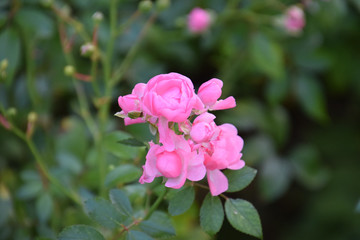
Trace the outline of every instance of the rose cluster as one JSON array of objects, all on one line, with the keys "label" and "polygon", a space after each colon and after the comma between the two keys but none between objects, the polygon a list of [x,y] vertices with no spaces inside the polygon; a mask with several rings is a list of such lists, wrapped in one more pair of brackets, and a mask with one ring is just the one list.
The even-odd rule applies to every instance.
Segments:
[{"label": "rose cluster", "polygon": [[167,180],[164,186],[177,189],[182,187],[187,179],[191,181],[201,181],[206,175],[211,194],[215,197],[228,189],[228,180],[221,170],[226,169],[236,170],[242,168],[245,164],[241,157],[241,151],[243,147],[243,139],[237,135],[237,129],[231,124],[216,125],[214,121],[215,116],[208,111],[226,109],[236,107],[236,102],[232,96],[219,101],[222,91],[223,81],[214,78],[202,84],[196,94],[191,79],[177,73],[168,74],[161,74],[151,78],[147,84],[140,83],[135,86],[131,94],[119,97],[118,102],[122,110],[118,115],[123,117],[126,125],[137,123],[148,122],[153,128],[157,129],[159,143],[150,142],[150,148],[146,156],[146,161],[143,167],[143,173],[139,181],[141,183],[151,183],[155,177],[163,177]]}]

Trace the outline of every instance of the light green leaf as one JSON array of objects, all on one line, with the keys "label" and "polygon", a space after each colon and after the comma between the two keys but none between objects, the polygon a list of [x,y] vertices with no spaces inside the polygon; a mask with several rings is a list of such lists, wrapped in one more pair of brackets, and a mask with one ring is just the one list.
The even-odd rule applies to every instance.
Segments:
[{"label": "light green leaf", "polygon": [[228,184],[229,186],[227,192],[234,192],[239,191],[245,188],[252,182],[256,175],[257,171],[257,170],[247,166],[245,166],[241,169],[237,170],[225,170],[224,173],[228,179]]},{"label": "light green leaf", "polygon": [[144,221],[139,224],[140,229],[148,234],[153,237],[157,238],[170,237],[175,235],[175,230],[171,223],[171,221],[167,214],[163,212],[155,211],[151,216],[149,219]]},{"label": "light green leaf", "polygon": [[93,199],[89,199],[84,202],[86,212],[89,216],[92,219],[96,222],[104,227],[111,229],[114,229],[120,227],[122,223],[126,220],[126,216],[120,213],[111,203],[106,200],[102,198],[91,198]]},{"label": "light green leaf", "polygon": [[7,84],[10,84],[18,67],[19,67],[20,61],[21,46],[20,43],[20,37],[17,31],[13,30],[12,28],[8,28],[0,33],[0,61],[7,59],[8,61],[8,66],[6,70],[6,74]]},{"label": "light green leaf", "polygon": [[84,225],[74,225],[64,229],[59,235],[58,240],[105,240],[101,233],[100,233],[94,228],[90,226]]},{"label": "light green leaf", "polygon": [[259,33],[253,35],[253,38],[251,39],[250,52],[253,61],[258,70],[262,72],[267,75],[274,80],[283,80],[285,75],[284,67],[283,62],[283,55],[281,47],[274,41],[270,40],[266,35]]},{"label": "light green leaf", "polygon": [[179,215],[183,213],[188,210],[191,206],[194,200],[195,196],[194,188],[190,186],[186,186],[182,188],[170,199],[168,209],[170,214],[173,216]]},{"label": "light green leaf", "polygon": [[131,204],[128,197],[127,196],[124,192],[118,189],[114,189],[110,190],[110,199],[112,203],[116,206],[119,211],[120,211],[125,215],[129,216],[129,217],[133,215],[133,210],[131,206]]},{"label": "light green leaf", "polygon": [[49,193],[47,192],[45,192],[37,199],[36,204],[36,211],[40,222],[44,222],[48,220],[52,212],[53,208],[53,201]]},{"label": "light green leaf", "polygon": [[306,113],[311,117],[316,120],[321,121],[326,121],[328,118],[324,94],[320,84],[318,80],[308,75],[300,75],[296,80],[295,91],[300,104]]},{"label": "light green leaf", "polygon": [[119,166],[114,169],[106,176],[105,181],[105,185],[107,186],[111,186],[115,184],[128,183],[137,180],[141,175],[141,170],[137,167],[133,165],[128,164],[124,164]]},{"label": "light green leaf", "polygon": [[19,190],[17,192],[17,197],[19,197],[21,199],[29,199],[33,198],[39,194],[43,188],[41,181],[30,181],[25,184],[26,185],[21,186]]},{"label": "light green leaf", "polygon": [[227,199],[225,203],[225,210],[226,216],[232,226],[236,229],[242,232],[258,238],[262,239],[262,229],[260,219],[257,211],[251,203],[242,199]]},{"label": "light green leaf", "polygon": [[287,81],[268,81],[268,82],[265,89],[265,96],[267,100],[270,104],[274,106],[282,102],[286,97],[289,92],[289,81],[285,80]]},{"label": "light green leaf", "polygon": [[220,230],[223,223],[224,217],[224,212],[221,201],[218,196],[213,196],[209,193],[208,193],[203,202],[200,211],[200,224],[203,230],[211,235],[215,234]]},{"label": "light green leaf", "polygon": [[120,131],[115,131],[106,136],[103,143],[106,150],[118,157],[126,159],[132,159],[137,156],[137,154],[139,150],[139,148],[130,148],[127,146],[120,143],[120,142],[130,138],[132,136],[127,133]]},{"label": "light green leaf", "polygon": [[153,240],[153,238],[152,238],[146,234],[142,232],[133,230],[129,230],[131,231],[128,231],[126,238],[126,240]]}]

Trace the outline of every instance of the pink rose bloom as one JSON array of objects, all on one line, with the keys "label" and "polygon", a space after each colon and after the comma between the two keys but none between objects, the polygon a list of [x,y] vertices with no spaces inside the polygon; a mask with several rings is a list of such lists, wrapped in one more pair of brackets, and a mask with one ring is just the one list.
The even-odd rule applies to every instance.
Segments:
[{"label": "pink rose bloom", "polygon": [[201,85],[198,92],[198,95],[201,100],[205,106],[206,109],[213,110],[220,110],[232,108],[236,106],[236,103],[234,98],[233,97],[229,97],[223,100],[218,100],[222,93],[222,89],[223,83],[220,79],[213,78],[206,82]]},{"label": "pink rose bloom", "polygon": [[127,125],[137,123],[145,122],[144,118],[139,118],[133,119],[129,117],[128,118],[129,113],[135,115],[141,115],[142,110],[141,105],[141,99],[143,95],[146,84],[142,83],[140,83],[135,85],[134,89],[132,90],[132,94],[129,94],[124,96],[120,96],[118,99],[118,103],[122,110],[119,114],[126,116],[124,120],[126,126]]},{"label": "pink rose bloom", "polygon": [[304,13],[302,9],[296,6],[291,6],[293,7],[288,8],[285,15],[284,24],[285,27],[288,32],[296,34],[297,33],[301,32],[301,31],[305,25],[305,22]]},{"label": "pink rose bloom", "polygon": [[211,17],[209,13],[205,10],[197,7],[192,10],[188,16],[188,29],[193,33],[201,33],[206,31],[209,27],[211,23]]},{"label": "pink rose bloom", "polygon": [[177,189],[182,187],[187,179],[194,181],[199,181],[205,176],[206,170],[203,164],[203,158],[196,154],[196,152],[191,150],[189,142],[185,140],[183,136],[180,136],[173,133],[176,147],[173,151],[167,151],[164,146],[157,145],[151,142],[149,151],[146,157],[146,161],[143,167],[143,174],[139,181],[142,185],[144,182],[149,183],[153,181],[155,177],[164,176],[162,177],[168,178],[164,186]]},{"label": "pink rose bloom", "polygon": [[189,78],[177,73],[171,73],[167,74],[161,74],[150,79],[145,88],[142,101],[143,105],[143,109],[146,114],[156,117],[165,117],[168,121],[175,122],[185,122],[190,115],[193,109],[201,109],[202,107],[201,101],[195,93],[193,84]]},{"label": "pink rose bloom", "polygon": [[207,178],[209,185],[211,194],[215,196],[220,194],[228,189],[228,181],[226,177],[220,170],[225,169],[229,169],[236,170],[240,169],[244,167],[245,163],[241,158],[242,156],[241,151],[243,147],[243,139],[237,135],[237,129],[233,125],[229,124],[224,124],[218,127],[220,132],[218,136],[214,139],[210,141],[210,145],[207,147],[202,147],[200,150],[204,156],[204,164],[206,168],[207,172]]}]

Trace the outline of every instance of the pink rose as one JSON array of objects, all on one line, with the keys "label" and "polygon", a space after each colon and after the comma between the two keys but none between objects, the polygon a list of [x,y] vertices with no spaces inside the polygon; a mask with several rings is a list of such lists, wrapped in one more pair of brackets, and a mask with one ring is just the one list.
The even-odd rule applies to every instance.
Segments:
[{"label": "pink rose", "polygon": [[295,34],[301,32],[301,31],[305,25],[305,22],[304,13],[302,9],[296,6],[291,6],[293,7],[288,8],[285,14],[284,25],[287,31]]},{"label": "pink rose", "polygon": [[188,29],[193,33],[201,33],[207,30],[211,23],[211,17],[209,13],[205,10],[197,7],[192,10],[188,16]]},{"label": "pink rose", "polygon": [[203,164],[203,158],[191,150],[189,143],[185,140],[183,136],[175,135],[177,136],[173,136],[176,146],[174,150],[170,151],[166,150],[164,146],[156,145],[151,142],[149,151],[146,157],[146,161],[143,167],[143,174],[139,181],[142,184],[146,182],[149,183],[153,181],[155,177],[164,176],[167,180],[164,186],[177,189],[182,187],[187,179],[194,181],[199,181],[205,176],[206,170]]},{"label": "pink rose", "polygon": [[193,84],[189,78],[177,73],[171,73],[167,74],[161,74],[156,76],[149,80],[144,91],[143,102],[143,109],[146,114],[157,117],[165,117],[168,121],[177,122],[182,122],[187,120],[193,109],[201,109],[202,105],[201,102],[195,93]]},{"label": "pink rose", "polygon": [[223,100],[218,100],[222,93],[222,89],[223,83],[220,79],[213,78],[206,82],[201,85],[198,92],[198,95],[201,100],[208,110],[221,110],[235,107],[236,105],[235,99],[233,97],[229,97]]}]

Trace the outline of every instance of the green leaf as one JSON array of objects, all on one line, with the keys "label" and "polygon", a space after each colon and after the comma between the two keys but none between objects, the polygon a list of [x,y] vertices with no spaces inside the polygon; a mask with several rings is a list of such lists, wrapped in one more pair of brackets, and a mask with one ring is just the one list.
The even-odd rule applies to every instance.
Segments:
[{"label": "green leaf", "polygon": [[251,203],[242,199],[227,199],[225,203],[225,210],[226,216],[232,226],[236,229],[242,232],[258,238],[262,239],[262,229],[260,219],[257,211]]},{"label": "green leaf", "polygon": [[119,184],[131,182],[137,180],[141,175],[141,170],[137,167],[133,165],[128,164],[124,164],[119,166],[114,169],[106,176],[105,181],[105,185],[107,186],[111,186],[115,184]]},{"label": "green leaf", "polygon": [[286,97],[289,92],[289,81],[268,81],[268,82],[265,89],[265,96],[267,100],[270,104],[274,106],[282,102]]},{"label": "green leaf", "polygon": [[7,84],[10,84],[18,67],[19,67],[20,61],[20,55],[21,51],[20,38],[18,32],[12,29],[13,28],[9,28],[1,32],[0,37],[0,61],[7,59],[8,61],[8,66],[6,70],[6,74]]},{"label": "green leaf", "polygon": [[210,193],[208,193],[203,202],[200,211],[200,224],[203,230],[211,235],[215,234],[220,230],[223,223],[224,217],[224,212],[220,198],[216,196],[213,197]]},{"label": "green leaf", "polygon": [[118,189],[114,189],[110,190],[110,199],[112,203],[116,206],[119,211],[120,211],[125,215],[129,216],[129,217],[133,215],[133,210],[131,206],[131,204],[128,197],[127,196],[124,192]]},{"label": "green leaf", "polygon": [[36,197],[41,191],[43,187],[41,181],[30,181],[25,184],[26,185],[21,186],[19,190],[17,192],[17,197],[21,199],[30,199]]},{"label": "green leaf", "polygon": [[296,80],[295,90],[298,99],[302,107],[307,114],[314,119],[320,121],[326,121],[328,118],[326,107],[325,98],[323,91],[320,84],[318,80],[308,75],[300,75]]},{"label": "green leaf", "polygon": [[90,226],[84,225],[74,225],[64,229],[59,235],[58,240],[105,240],[101,233],[100,233],[94,228]]},{"label": "green leaf", "polygon": [[130,146],[139,147],[147,146],[143,143],[145,142],[142,142],[134,138],[127,138],[129,139],[119,140],[118,143],[119,143]]},{"label": "green leaf", "polygon": [[157,211],[155,211],[151,216],[149,219],[144,221],[139,224],[140,229],[148,234],[153,237],[158,238],[168,237],[175,236],[175,230],[171,223],[171,219],[168,216],[168,215],[163,212]]},{"label": "green leaf", "polygon": [[241,169],[237,170],[225,170],[224,173],[226,176],[228,180],[228,184],[229,186],[227,192],[236,192],[241,190],[245,188],[252,182],[256,175],[257,171],[257,170],[247,166],[245,166]]},{"label": "green leaf", "polygon": [[51,215],[53,208],[53,201],[49,193],[47,192],[45,192],[37,199],[36,204],[36,211],[40,222],[44,222],[48,220]]},{"label": "green leaf", "polygon": [[137,156],[138,151],[139,153],[139,148],[129,148],[129,147],[119,143],[121,141],[123,141],[127,139],[132,138],[130,134],[120,131],[115,131],[106,136],[103,143],[106,150],[118,157],[126,159],[132,159]]},{"label": "green leaf", "polygon": [[126,238],[126,240],[153,240],[153,238],[152,238],[146,234],[142,232],[133,230],[129,230],[131,231],[128,231]]},{"label": "green leaf", "polygon": [[193,202],[195,197],[195,193],[193,187],[189,186],[186,186],[182,188],[170,199],[168,209],[169,213],[173,216],[179,215],[183,213],[188,210],[191,206]]},{"label": "green leaf", "polygon": [[255,34],[251,40],[250,53],[253,61],[258,70],[262,72],[267,75],[274,80],[283,80],[285,74],[283,62],[283,55],[281,47],[275,42],[270,40],[266,35],[259,33]]},{"label": "green leaf", "polygon": [[126,216],[122,214],[108,201],[102,198],[91,198],[93,199],[89,199],[84,202],[85,208],[86,213],[88,214],[90,218],[102,226],[110,229],[114,229],[120,226],[126,220]]}]

